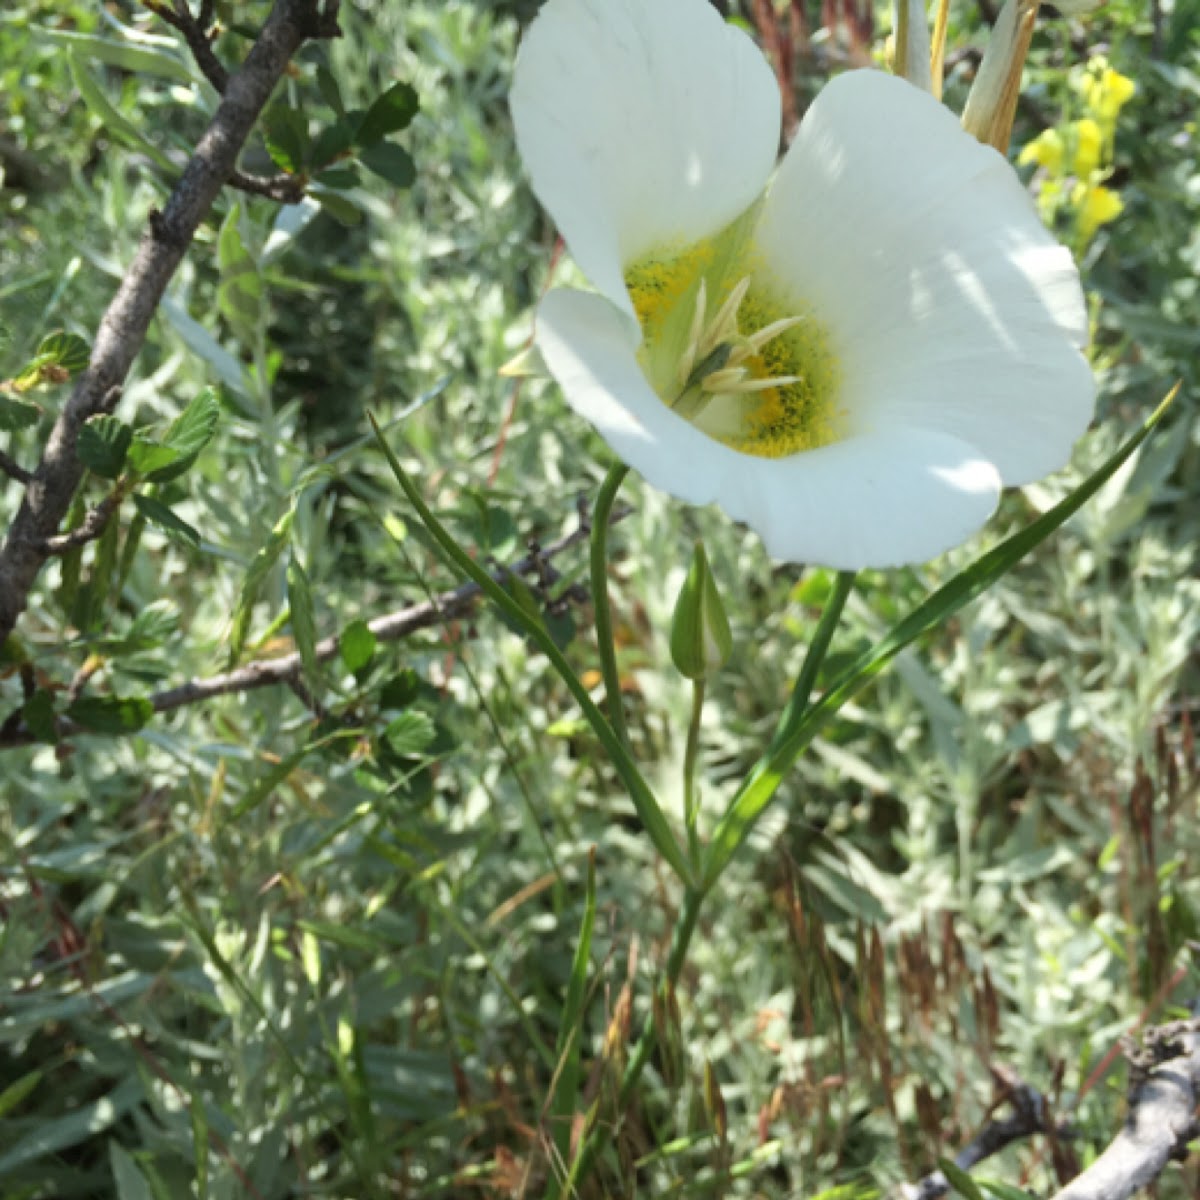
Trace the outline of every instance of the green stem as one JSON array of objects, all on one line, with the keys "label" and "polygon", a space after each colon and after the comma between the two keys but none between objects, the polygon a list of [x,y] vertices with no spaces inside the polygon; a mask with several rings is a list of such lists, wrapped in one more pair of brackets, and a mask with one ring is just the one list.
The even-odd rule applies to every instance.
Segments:
[{"label": "green stem", "polygon": [[[666,969],[666,977],[673,987],[678,982],[698,920],[706,891],[689,886],[685,892],[682,907],[675,923]],[[596,1101],[588,1115],[589,1128],[581,1141],[567,1178],[562,1187],[562,1195],[574,1195],[578,1184],[585,1177],[610,1130],[607,1124],[598,1122],[600,1100]],[[618,1092],[616,1106],[618,1114],[623,1112],[631,1100],[637,1084],[654,1048],[655,1036],[653,1021],[649,1016],[624,1071]]]},{"label": "green stem", "polygon": [[701,849],[697,829],[699,795],[696,783],[696,776],[700,744],[701,721],[706,690],[706,682],[703,677],[693,680],[692,697],[692,711],[688,729],[683,768],[684,800],[685,818],[689,851],[693,861],[698,867],[701,862]]},{"label": "green stem", "polygon": [[777,747],[787,740],[805,714],[820,669],[856,579],[856,571],[843,571],[838,573],[833,591],[822,614],[788,702],[782,714],[775,734],[763,758],[769,757]]},{"label": "green stem", "polygon": [[629,469],[625,464],[617,463],[609,470],[598,493],[592,518],[590,549],[591,588],[599,656],[606,697],[608,718],[616,734],[625,745],[629,746],[629,737],[624,715],[608,588],[608,563],[607,544],[611,512],[619,489]]},{"label": "green stem", "polygon": [[[739,798],[752,788],[756,778],[776,764],[778,756],[803,723],[821,665],[854,584],[855,572],[840,572],[771,743],[739,794]],[[718,846],[716,836],[699,887],[688,886],[675,927],[665,975],[673,986],[678,982],[699,917],[702,903],[749,828],[740,831],[736,822],[737,797],[718,827],[718,835],[740,834],[724,860],[717,857]],[[585,1177],[610,1130],[596,1120],[599,1109],[598,1102],[589,1113],[589,1128],[580,1145],[562,1193],[566,1196]],[[636,1086],[655,1046],[655,1031],[649,1018],[624,1071],[617,1099],[617,1112],[624,1112],[631,1100]],[[702,681],[698,681],[693,694],[693,714],[685,760],[685,805],[690,845],[694,845],[694,797],[692,789],[700,713],[704,690]]]},{"label": "green stem", "polygon": [[572,694],[621,778],[642,824],[658,851],[682,881],[690,887],[694,882],[694,873],[651,789],[641,774],[626,745],[613,729],[553,640],[541,619],[515,600],[490,574],[466,553],[433,514],[410,477],[404,470],[372,417],[377,440],[402,491],[413,506],[426,529],[448,559],[463,575],[472,580],[496,607],[537,646],[546,657]]},{"label": "green stem", "polygon": [[788,702],[780,718],[771,742],[734,797],[714,832],[703,874],[703,888],[711,888],[732,859],[768,803],[784,773],[794,762],[793,743],[810,711],[809,702],[821,666],[856,578],[856,572],[843,571],[838,574],[834,589],[824,609]]}]

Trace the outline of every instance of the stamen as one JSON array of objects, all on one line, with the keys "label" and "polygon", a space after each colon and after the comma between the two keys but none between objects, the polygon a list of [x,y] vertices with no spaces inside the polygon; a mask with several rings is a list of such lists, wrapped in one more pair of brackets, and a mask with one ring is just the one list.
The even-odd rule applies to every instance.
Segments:
[{"label": "stamen", "polygon": [[726,369],[714,371],[707,374],[699,381],[700,386],[706,391],[718,393],[730,390],[731,386],[741,382],[746,376],[745,368],[735,367],[727,367]]},{"label": "stamen", "polygon": [[710,376],[705,379],[702,385],[704,389],[726,394],[744,394],[784,387],[801,382],[802,376],[786,375],[770,378],[745,378],[737,380],[721,381],[719,386],[711,386],[716,377]]},{"label": "stamen", "polygon": [[706,344],[713,345],[726,340],[737,332],[737,313],[750,288],[752,277],[748,275],[737,283],[709,325],[705,340]]},{"label": "stamen", "polygon": [[771,341],[783,333],[797,326],[808,319],[804,316],[794,316],[778,320],[764,327],[746,339],[746,343],[751,353],[756,353]]}]

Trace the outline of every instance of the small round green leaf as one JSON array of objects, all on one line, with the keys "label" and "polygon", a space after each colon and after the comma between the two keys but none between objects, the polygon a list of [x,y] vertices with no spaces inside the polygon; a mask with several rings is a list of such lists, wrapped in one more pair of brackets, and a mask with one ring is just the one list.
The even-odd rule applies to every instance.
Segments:
[{"label": "small round green leaf", "polygon": [[132,429],[116,417],[109,415],[100,415],[90,419],[81,427],[77,442],[77,454],[81,462],[95,474],[113,480],[121,474],[133,439]]},{"label": "small round green leaf", "polygon": [[366,667],[374,654],[377,643],[376,635],[370,629],[366,621],[358,619],[347,625],[339,640],[339,652],[346,669],[352,673],[356,673]]}]

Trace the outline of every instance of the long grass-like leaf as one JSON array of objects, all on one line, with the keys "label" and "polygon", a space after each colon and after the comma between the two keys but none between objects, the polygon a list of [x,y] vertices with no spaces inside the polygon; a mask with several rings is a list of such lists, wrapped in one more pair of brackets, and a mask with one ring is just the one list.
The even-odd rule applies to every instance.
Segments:
[{"label": "long grass-like leaf", "polygon": [[703,887],[710,888],[735,855],[770,802],[783,778],[823,725],[878,674],[900,652],[925,633],[937,627],[985,591],[1051,535],[1095,495],[1154,431],[1180,388],[1177,384],[1138,431],[1062,502],[986,554],[932,594],[860,658],[826,692],[785,735],[774,742],[746,780],[715,830],[706,864]]},{"label": "long grass-like leaf", "polygon": [[655,846],[682,881],[691,884],[693,877],[692,870],[661,808],[630,754],[556,645],[541,619],[521,605],[463,550],[434,515],[401,465],[372,417],[377,440],[399,485],[428,532],[454,567],[478,585],[493,604],[543,652],[571,692],[623,781],[640,820]]}]

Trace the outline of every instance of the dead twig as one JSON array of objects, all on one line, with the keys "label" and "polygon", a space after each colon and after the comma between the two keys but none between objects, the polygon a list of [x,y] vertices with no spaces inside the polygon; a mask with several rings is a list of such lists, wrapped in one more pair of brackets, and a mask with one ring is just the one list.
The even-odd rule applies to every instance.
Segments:
[{"label": "dead twig", "polygon": [[1120,1132],[1090,1167],[1055,1194],[1052,1200],[1125,1200],[1157,1180],[1171,1162],[1186,1159],[1189,1143],[1200,1136],[1200,1124],[1194,1115],[1200,1099],[1200,1018],[1168,1023],[1145,1031],[1140,1048],[1130,1052],[1131,1078],[1128,1112]]},{"label": "dead twig", "polygon": [[[990,1119],[954,1158],[954,1165],[966,1172],[1014,1143],[1041,1133],[1061,1137],[1069,1135],[1067,1127],[1055,1121],[1045,1098],[1035,1089],[1008,1072],[998,1069],[993,1072],[1005,1088],[997,1104],[1007,1103],[1013,1109],[1008,1117]],[[950,1192],[951,1186],[945,1174],[937,1169],[914,1185],[907,1185],[902,1190],[903,1200],[938,1200]]]},{"label": "dead twig", "polygon": [[[295,690],[301,681],[303,665],[299,652],[274,658],[261,660],[222,674],[190,680],[175,687],[153,694],[148,699],[156,713],[164,713],[229,694],[245,692],[282,684]],[[470,581],[424,601],[372,619],[367,624],[378,642],[394,642],[425,628],[433,627],[469,611],[482,592],[478,585]],[[532,544],[531,552],[516,563],[493,570],[493,576],[499,583],[513,576],[530,577],[542,592],[558,579],[547,567],[552,558],[587,539],[590,529],[584,525],[546,545]],[[0,727],[0,750],[28,745],[35,740],[31,731],[22,721],[11,719]],[[339,640],[331,636],[317,643],[315,650],[318,661],[329,661],[339,654]],[[67,737],[87,731],[65,719],[58,722],[58,736]],[[624,506],[613,513],[613,523],[622,520],[633,510]],[[306,693],[300,699],[312,709],[315,702]],[[564,595],[575,599],[575,593],[569,588]]]}]

